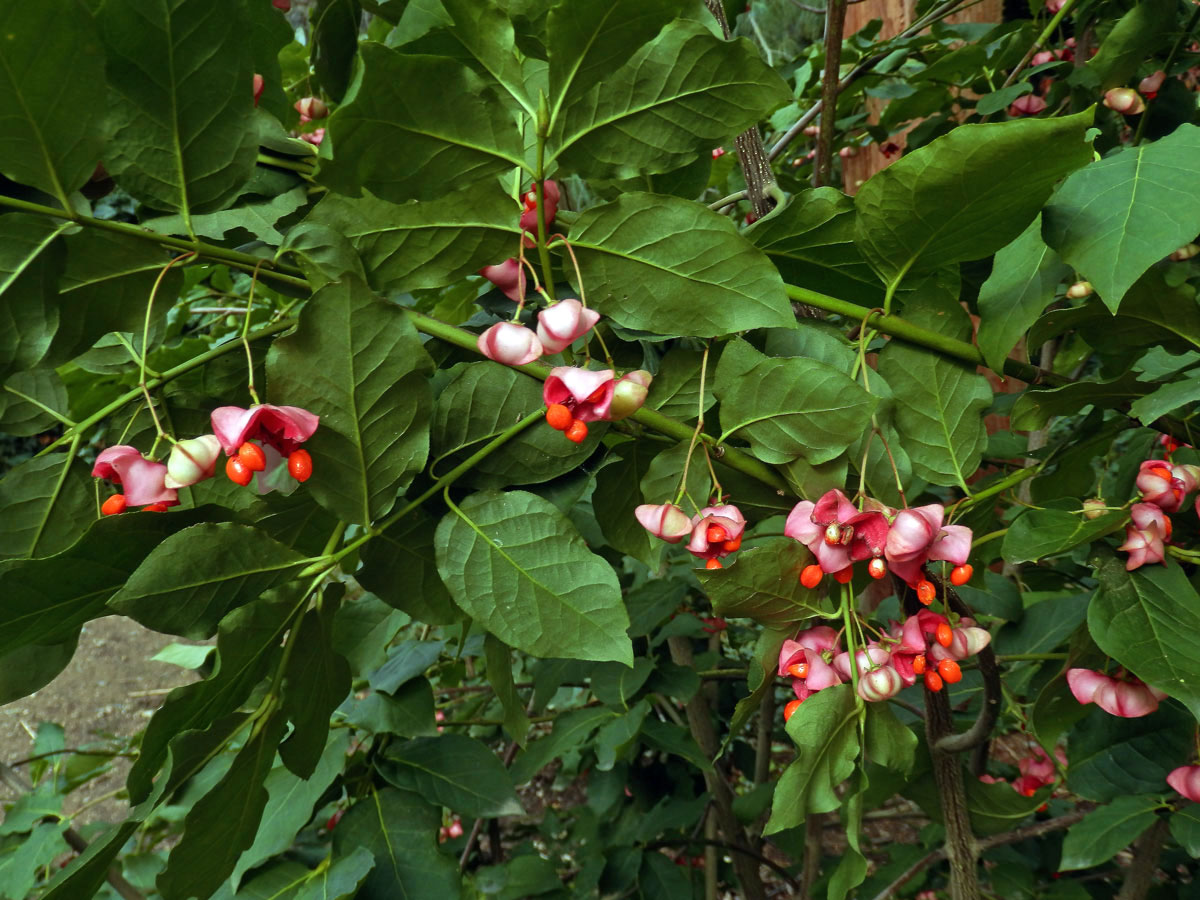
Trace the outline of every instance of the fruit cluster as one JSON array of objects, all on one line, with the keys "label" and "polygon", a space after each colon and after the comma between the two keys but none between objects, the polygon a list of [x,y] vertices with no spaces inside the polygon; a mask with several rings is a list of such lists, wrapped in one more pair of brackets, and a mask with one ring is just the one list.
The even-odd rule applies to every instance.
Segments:
[{"label": "fruit cluster", "polygon": [[679,543],[685,537],[689,538],[687,549],[697,558],[705,560],[707,569],[723,568],[720,559],[740,548],[746,523],[741,511],[734,505],[722,505],[703,508],[694,516],[688,517],[684,511],[674,504],[642,504],[634,510],[640,524],[652,534],[669,543]]},{"label": "fruit cluster", "polygon": [[[1141,463],[1135,484],[1141,494],[1141,502],[1134,503],[1130,510],[1131,523],[1126,527],[1125,541],[1118,549],[1127,553],[1126,569],[1130,571],[1150,563],[1165,563],[1166,545],[1172,536],[1172,526],[1169,515],[1179,511],[1187,495],[1200,486],[1200,466],[1184,464],[1176,465],[1168,459],[1151,459]],[[1103,501],[1088,501],[1104,510]],[[1200,514],[1200,496],[1195,505]],[[1169,457],[1173,444],[1167,444]]]},{"label": "fruit cluster", "polygon": [[[109,496],[101,506],[102,515],[116,515],[132,505],[150,511],[162,511],[179,504],[177,489],[194,485],[213,476],[221,449],[227,456],[225,470],[229,479],[242,486],[248,485],[257,472],[269,476],[284,463],[290,475],[298,482],[305,482],[312,474],[312,456],[299,445],[314,433],[319,423],[319,417],[299,407],[260,404],[247,408],[228,406],[215,409],[210,416],[214,433],[182,441],[174,441],[166,464],[146,458],[141,451],[127,444],[107,448],[98,455],[92,474],[122,488],[122,492]],[[264,493],[270,490],[266,480],[259,480],[259,490]]]},{"label": "fruit cluster", "polygon": [[587,437],[587,422],[600,420],[619,421],[633,414],[644,404],[652,378],[649,372],[639,369],[617,378],[613,370],[591,370],[578,367],[561,366],[552,369],[544,384],[543,397],[547,407],[545,416],[548,424],[556,430],[563,431],[566,437],[574,443],[582,443]]}]

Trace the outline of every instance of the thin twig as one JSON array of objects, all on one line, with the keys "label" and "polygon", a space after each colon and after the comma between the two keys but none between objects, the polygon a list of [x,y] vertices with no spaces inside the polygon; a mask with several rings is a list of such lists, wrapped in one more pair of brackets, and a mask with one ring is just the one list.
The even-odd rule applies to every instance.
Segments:
[{"label": "thin twig", "polygon": [[642,845],[644,849],[651,850],[675,846],[696,844],[710,846],[745,855],[756,860],[774,871],[790,885],[795,888],[797,884],[795,879],[785,868],[766,857],[748,848],[726,842],[722,840],[694,837],[684,837],[680,838],[656,840]]},{"label": "thin twig", "polygon": [[823,78],[822,83],[822,111],[813,178],[813,186],[818,187],[828,184],[832,173],[833,140],[840,83],[839,79],[844,28],[847,8],[846,0],[830,0],[826,16]]}]

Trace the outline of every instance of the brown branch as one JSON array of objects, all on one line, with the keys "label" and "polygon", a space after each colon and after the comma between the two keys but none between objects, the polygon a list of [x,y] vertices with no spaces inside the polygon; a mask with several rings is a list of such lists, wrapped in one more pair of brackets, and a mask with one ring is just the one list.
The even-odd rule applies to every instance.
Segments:
[{"label": "brown branch", "polygon": [[[106,876],[107,881],[124,900],[145,900],[145,896],[124,878],[117,866],[109,866]],[[15,791],[22,794],[32,792],[34,787],[9,765],[0,763],[0,780]],[[87,841],[72,827],[67,827],[63,833],[64,841],[78,854],[82,854],[89,846]]]},{"label": "brown branch", "polygon": [[[719,827],[727,843],[750,850],[745,833],[733,811],[733,792],[715,763],[704,776]],[[703,755],[711,760],[717,756],[719,744],[712,722],[709,704],[703,690],[694,694],[685,707],[690,731]],[[736,854],[733,859],[734,868],[742,887],[742,896],[748,900],[765,900],[765,892],[757,866],[747,854]],[[691,668],[693,664],[693,654],[690,639],[678,635],[667,638],[672,660],[675,664]]]},{"label": "brown branch", "polygon": [[[938,742],[938,749],[948,753],[958,753],[986,744],[999,717],[1002,694],[1000,675],[994,651],[990,644],[976,655],[983,680],[983,702],[975,722],[968,730],[961,733],[949,733]],[[972,610],[964,603],[947,581],[937,577],[943,593],[952,609],[961,616],[973,616]],[[978,765],[980,760],[975,760],[973,766]]]},{"label": "brown branch", "polygon": [[813,186],[818,187],[828,184],[831,177],[834,133],[838,97],[840,86],[839,80],[843,37],[847,7],[847,0],[828,0],[825,30],[824,65],[822,87],[822,109],[813,180]]},{"label": "brown branch", "polygon": [[772,869],[791,886],[796,887],[796,880],[785,868],[766,857],[748,848],[714,839],[695,837],[683,837],[672,839],[661,839],[643,844],[644,849],[651,850],[676,846],[697,844],[714,847],[745,855]]},{"label": "brown branch", "polygon": [[1134,842],[1134,851],[1132,863],[1125,873],[1124,879],[1116,900],[1145,900],[1154,880],[1154,876],[1169,829],[1168,819],[1159,815],[1153,824]]}]

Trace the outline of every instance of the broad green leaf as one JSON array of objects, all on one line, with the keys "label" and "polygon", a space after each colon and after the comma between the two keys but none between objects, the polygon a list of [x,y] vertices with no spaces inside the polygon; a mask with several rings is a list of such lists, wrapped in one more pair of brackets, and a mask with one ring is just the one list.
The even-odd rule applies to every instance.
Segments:
[{"label": "broad green leaf", "polygon": [[520,815],[523,811],[512,785],[511,778],[496,755],[485,744],[464,735],[446,734],[437,737],[417,738],[388,747],[381,763],[381,774],[395,787],[416,792],[431,803],[468,816],[485,817]]},{"label": "broad green leaf", "polygon": [[0,558],[24,558],[49,556],[67,549],[84,533],[94,512],[94,498],[86,465],[69,454],[57,453],[31,459],[12,468],[0,482],[0,508],[5,512],[0,518]]},{"label": "broad green leaf", "polygon": [[888,703],[871,703],[866,705],[865,742],[864,751],[868,760],[906,775],[913,766],[915,749],[918,743],[916,734],[901,723]]},{"label": "broad green leaf", "polygon": [[375,864],[371,851],[364,847],[357,847],[347,855],[334,858],[330,866],[311,878],[306,885],[297,895],[296,900],[342,900],[356,896],[359,887]]},{"label": "broad green leaf", "polygon": [[1124,295],[1148,268],[1200,233],[1200,126],[1184,123],[1164,139],[1124,149],[1069,176],[1043,213],[1043,237],[1060,256],[1090,282],[1110,311],[1116,313]]},{"label": "broad green leaf", "polygon": [[341,729],[331,734],[317,767],[309,778],[300,778],[282,765],[274,767],[263,782],[269,796],[262,818],[262,824],[251,846],[240,857],[232,873],[232,880],[235,886],[244,874],[272,857],[287,850],[301,829],[312,817],[315,804],[341,772],[350,739],[349,730]]},{"label": "broad green leaf", "polygon": [[1166,41],[1173,28],[1177,4],[1169,0],[1145,0],[1136,4],[1118,20],[1085,67],[1087,74],[1094,77],[1099,94],[1113,87],[1122,86],[1133,76],[1144,59]]},{"label": "broad green leaf", "polygon": [[189,900],[193,897],[210,897],[230,875],[243,852],[253,844],[263,812],[269,799],[264,783],[272,767],[276,749],[285,727],[284,717],[277,714],[257,723],[228,771],[214,787],[196,802],[185,818],[183,836],[170,852],[166,868],[155,881],[165,900]]},{"label": "broad green leaf", "polygon": [[501,703],[504,713],[504,729],[516,743],[524,748],[530,724],[522,699],[516,688],[513,670],[511,650],[493,635],[486,634],[484,644],[484,650],[486,662],[486,677],[496,697]]},{"label": "broad green leaf", "polygon": [[298,490],[286,497],[276,492],[264,495],[241,515],[240,520],[245,524],[253,525],[277,541],[300,552],[313,557],[320,555],[337,525],[337,520],[314,501],[311,495],[305,491]]},{"label": "broad green leaf", "polygon": [[265,5],[243,0],[242,11],[254,59],[254,71],[263,77],[263,92],[259,100],[259,108],[289,126],[295,121],[292,117],[296,112],[286,92],[280,59],[281,51],[294,41],[295,35],[286,17],[271,4]]},{"label": "broad green leaf", "polygon": [[[659,369],[651,385],[646,405],[667,415],[685,422],[695,420],[700,410],[700,376],[702,368],[703,353],[674,346],[661,360]],[[707,411],[715,402],[712,392],[710,371],[706,380],[703,410]]]},{"label": "broad green leaf", "polygon": [[737,702],[731,719],[728,736],[725,741],[726,746],[743,729],[753,713],[761,704],[767,692],[774,690],[779,653],[784,640],[789,638],[794,632],[790,629],[783,631],[764,629],[757,639],[753,653],[754,662],[748,668],[747,687],[751,689],[751,693]]},{"label": "broad green leaf", "polygon": [[516,11],[507,2],[503,8],[491,0],[441,0],[435,13],[418,22],[419,4],[409,4],[405,21],[387,37],[388,46],[403,47],[405,52],[457,58],[465,62],[479,75],[505,91],[522,106],[531,119],[537,116],[537,95],[529,91],[514,49],[515,36],[510,14]]},{"label": "broad green leaf", "polygon": [[1166,776],[1193,752],[1195,721],[1192,715],[1171,704],[1164,704],[1152,715],[1136,718],[1114,717],[1097,708],[1073,727],[1068,736],[1070,760],[1067,785],[1073,792],[1086,799],[1104,803],[1121,796],[1162,792],[1166,790]]},{"label": "broad green leaf", "polygon": [[639,892],[638,897],[644,900],[672,897],[680,898],[694,896],[688,876],[683,866],[661,853],[647,853],[642,856],[637,878]]},{"label": "broad green leaf", "polygon": [[883,293],[878,279],[855,244],[856,220],[854,200],[834,188],[824,187],[799,193],[783,210],[755,223],[744,234],[774,262],[787,282],[869,307],[881,305]]},{"label": "broad green leaf", "polygon": [[[672,501],[682,479],[690,445],[690,441],[684,441],[675,446],[659,452],[652,460],[640,484],[643,503],[658,504]],[[712,489],[712,482],[706,466],[703,449],[698,446],[691,449],[690,463],[687,467],[687,481],[685,497],[690,499],[697,509],[706,506]]]},{"label": "broad green leaf", "polygon": [[[276,227],[278,222],[308,203],[308,194],[303,186],[298,186],[265,200],[256,197],[248,201],[241,200],[228,209],[191,217],[190,224],[195,235],[221,241],[227,236],[236,237],[241,232],[245,232],[262,241],[275,245],[283,244],[284,236]],[[187,233],[187,223],[181,215],[156,217],[141,223],[148,229],[167,235]]]},{"label": "broad green leaf", "polygon": [[901,158],[869,179],[856,195],[858,247],[886,284],[896,285],[907,274],[927,272],[961,261],[983,258],[1001,249],[1020,235],[1039,212],[1057,181],[1092,160],[1092,151],[1084,136],[1093,119],[1091,110],[1073,116],[962,126]]},{"label": "broad green leaf", "polygon": [[445,647],[445,641],[429,641],[407,640],[399,643],[390,652],[386,663],[378,668],[370,677],[370,684],[374,690],[393,693],[408,681],[421,675],[438,660]]},{"label": "broad green leaf", "polygon": [[312,30],[312,64],[316,77],[324,91],[335,100],[341,101],[350,81],[358,43],[359,30],[362,18],[362,11],[358,0],[317,0],[315,7],[310,14]]},{"label": "broad green leaf", "polygon": [[61,318],[49,354],[50,362],[56,365],[85,351],[108,332],[134,332],[139,346],[149,296],[157,280],[159,285],[151,315],[152,342],[183,283],[183,274],[177,267],[162,273],[170,258],[153,244],[124,235],[95,229],[84,229],[62,238],[67,251],[66,265],[59,280]]},{"label": "broad green leaf", "polygon": [[773,799],[771,816],[764,830],[766,835],[803,825],[807,814],[829,812],[838,808],[841,802],[834,790],[852,774],[859,749],[857,734],[859,703],[850,685],[844,684],[823,690],[809,697],[788,720],[786,730],[797,746],[796,757],[780,777]]},{"label": "broad green leaf", "polygon": [[336,713],[353,727],[375,734],[392,734],[404,737],[431,736],[436,733],[435,717],[434,700],[431,685],[426,678],[422,677],[410,681],[391,695],[372,690],[361,701],[356,694],[349,696]]},{"label": "broad green leaf", "polygon": [[1037,562],[1046,557],[1057,555],[1080,545],[1085,544],[1118,530],[1129,520],[1126,512],[1115,512],[1093,519],[1062,509],[1044,508],[1026,510],[1015,519],[1004,537],[1002,555],[1007,563]]},{"label": "broad green leaf", "polygon": [[[834,870],[830,879],[827,900],[842,900],[865,880],[869,865],[861,847],[861,838],[864,798],[868,785],[866,771],[861,769],[856,774],[853,785],[849,789],[844,808],[843,820],[845,824],[848,847]],[[886,710],[886,704],[872,704],[872,706],[883,706]]]},{"label": "broad green leaf", "polygon": [[439,853],[435,838],[441,822],[441,812],[415,794],[400,789],[373,789],[350,808],[333,834],[334,852],[343,856],[363,846],[374,855],[375,865],[356,897],[360,900],[394,900],[399,897],[435,897],[453,900],[461,896],[461,885],[456,864],[452,857]]},{"label": "broad green leaf", "polygon": [[641,737],[646,744],[655,749],[678,756],[703,771],[711,771],[711,764],[689,731],[680,725],[662,721],[652,716],[642,722]]},{"label": "broad green leaf", "polygon": [[385,602],[424,623],[434,625],[448,625],[460,619],[462,614],[454,605],[437,571],[433,537],[436,522],[423,509],[416,509],[371,540],[361,551],[362,566],[355,574],[355,579]]},{"label": "broad green leaf", "polygon": [[615,574],[608,563],[589,551],[573,525],[550,503],[530,493],[486,491],[473,494],[444,516],[436,535],[438,568],[456,603],[475,621],[509,645],[535,656],[620,661],[632,665],[632,648],[626,632],[629,625]]},{"label": "broad green leaf", "polygon": [[1200,375],[1190,372],[1187,377],[1160,386],[1150,394],[1132,402],[1130,410],[1134,417],[1148,426],[1154,421],[1200,399]]},{"label": "broad green leaf", "polygon": [[114,126],[113,139],[105,146],[105,165],[118,183],[137,199],[154,208],[183,215],[186,227],[192,214],[220,209],[234,198],[253,173],[258,145],[252,95],[253,53],[235,0],[168,0],[148,6],[139,0],[106,0],[98,17],[107,53],[107,72],[110,89],[108,107]]},{"label": "broad green leaf", "polygon": [[1189,805],[1172,814],[1170,818],[1170,831],[1175,840],[1194,858],[1200,857],[1200,810],[1194,805]]},{"label": "broad green leaf", "polygon": [[709,337],[760,327],[794,327],[794,318],[778,272],[765,255],[739,234],[731,221],[697,203],[673,197],[628,192],[613,202],[588,208],[572,227],[571,242],[578,258],[585,289],[590,287],[589,303],[620,326],[663,334],[686,334]]},{"label": "broad green leaf", "polygon": [[[498,189],[486,190],[479,186],[444,195],[431,202],[388,203],[365,192],[362,197],[353,198],[329,193],[296,229],[321,225],[345,236],[360,256],[374,288],[382,292],[441,287],[509,256],[516,247],[519,209],[510,196]],[[298,236],[290,233],[289,242]]]},{"label": "broad green leaf", "polygon": [[601,771],[611,771],[618,761],[628,760],[650,711],[650,698],[644,697],[630,709],[602,726],[597,733],[592,748],[596,757],[596,768]]},{"label": "broad green leaf", "polygon": [[779,629],[827,612],[818,601],[818,595],[800,585],[798,576],[802,568],[813,561],[813,557],[803,545],[790,538],[771,538],[754,548],[741,551],[733,564],[721,569],[697,571],[697,577],[713,605],[714,612],[719,616],[748,617],[770,628]]},{"label": "broad green leaf", "polygon": [[1109,556],[1096,568],[1099,588],[1089,608],[1088,619],[1089,630],[1100,648],[1146,682],[1168,693],[1200,717],[1200,598],[1177,563],[1171,562],[1165,567],[1146,566],[1133,573],[1126,572],[1122,560]]},{"label": "broad green leaf", "polygon": [[37,824],[16,847],[8,848],[0,865],[0,877],[3,881],[0,896],[17,900],[31,896],[39,875],[51,867],[55,859],[70,850],[63,836],[68,824],[64,820]]},{"label": "broad green leaf", "polygon": [[511,770],[513,784],[525,784],[543,768],[557,758],[583,745],[600,726],[616,718],[616,714],[612,709],[593,707],[570,710],[555,719],[552,734],[530,743],[517,757]]},{"label": "broad green leaf", "polygon": [[610,706],[628,708],[629,702],[645,684],[655,667],[653,658],[639,657],[632,668],[613,662],[601,664],[593,669],[591,680],[591,690],[598,700]]},{"label": "broad green leaf", "polygon": [[1066,642],[1086,618],[1090,595],[1083,593],[1058,595],[1035,603],[1026,609],[1019,622],[1006,624],[996,633],[993,645],[998,654],[1007,655],[1048,653],[1057,649]]},{"label": "broad green leaf", "polygon": [[15,649],[0,657],[0,704],[6,704],[31,695],[48,684],[62,672],[72,660],[78,643],[78,633],[64,641],[52,644],[28,644]]},{"label": "broad green leaf", "polygon": [[413,327],[400,307],[380,299],[358,280],[349,278],[323,287],[306,303],[296,332],[273,342],[267,361],[269,394],[279,402],[302,407],[320,416],[321,424],[306,446],[314,458],[316,474],[305,486],[322,505],[346,521],[367,525],[390,510],[399,491],[405,490],[425,463],[428,452],[429,390],[426,377],[431,364]]},{"label": "broad green leaf", "polygon": [[0,32],[5,38],[0,56],[0,92],[7,98],[4,114],[0,118],[0,171],[11,180],[34,187],[54,197],[63,208],[70,208],[69,195],[88,181],[105,149],[107,100],[104,76],[104,53],[91,12],[85,3],[84,2],[7,3],[0,13]]},{"label": "broad green leaf", "polygon": [[[895,403],[893,422],[903,441],[915,474],[934,484],[966,486],[966,479],[977,470],[987,438],[982,416],[992,399],[992,393],[985,378],[977,373],[973,365],[957,362],[926,349],[892,339],[879,355],[879,369],[893,392]],[[955,300],[945,304],[909,302],[904,312],[909,321],[944,335],[960,338],[969,333],[970,325],[966,314]]]},{"label": "broad green leaf", "polygon": [[340,107],[330,116],[326,132],[335,147],[335,160],[322,162],[319,179],[333,191],[356,197],[364,187],[380,198],[398,203],[412,199],[429,200],[499,174],[511,168],[523,166],[524,145],[509,110],[498,102],[491,88],[460,62],[442,57],[403,54],[369,41],[360,45],[362,65]]},{"label": "broad green leaf", "polygon": [[[606,72],[587,93],[566,106],[551,137],[553,157],[568,168],[617,177],[671,172],[710,152],[713,146],[751,127],[791,97],[785,81],[766,65],[747,38],[726,42],[695,21],[676,20],[618,70]],[[651,0],[640,7],[658,6],[662,0]],[[606,15],[613,7],[601,7]]]},{"label": "broad green leaf", "polygon": [[129,773],[127,784],[132,800],[139,802],[149,795],[152,778],[166,759],[170,740],[182,732],[206,730],[215,722],[237,710],[279,656],[281,639],[286,631],[295,602],[259,601],[235,610],[223,620],[217,636],[217,661],[211,674],[203,680],[174,688],[152,718],[142,737],[138,757]]},{"label": "broad green leaf", "polygon": [[592,508],[604,538],[610,546],[622,553],[632,556],[653,567],[661,555],[665,543],[650,534],[636,519],[634,509],[643,502],[639,485],[649,471],[653,449],[636,440],[617,447],[609,456],[610,461],[597,473],[595,490],[592,499]]},{"label": "broad green leaf", "polygon": [[[433,472],[439,476],[525,416],[544,406],[541,383],[527,375],[489,360],[455,366],[450,382],[439,395],[431,422]],[[499,488],[514,484],[541,483],[576,469],[594,452],[604,431],[602,423],[590,423],[588,438],[577,446],[543,423],[536,422],[479,463],[466,477],[469,483],[479,486]]]},{"label": "broad green leaf", "polygon": [[766,462],[780,464],[799,458],[816,465],[834,460],[869,427],[876,400],[842,372],[818,361],[801,358],[772,359],[764,356],[740,339],[725,346],[715,375],[714,392],[721,403],[722,442],[731,436],[748,441],[756,456]]},{"label": "broad green leaf", "polygon": [[1132,842],[1156,820],[1155,812],[1162,804],[1161,796],[1122,796],[1092,811],[1080,822],[1070,827],[1063,841],[1061,860],[1058,867],[1060,872],[1088,868],[1107,861]]},{"label": "broad green leaf", "polygon": [[980,320],[977,343],[989,367],[998,373],[1003,371],[1004,360],[1053,299],[1058,284],[1072,272],[1043,241],[1041,235],[1041,218],[1040,214],[1012,243],[997,252],[991,274],[980,290],[978,305]]},{"label": "broad green leaf", "polygon": [[1049,799],[1052,790],[1044,786],[1031,797],[1017,793],[1009,783],[986,783],[967,777],[965,786],[972,827],[977,834],[986,835],[1009,831],[1031,815]]},{"label": "broad green leaf", "polygon": [[612,3],[598,4],[576,0],[559,0],[549,11],[547,40],[550,62],[549,72],[550,96],[556,113],[566,99],[588,92],[597,84],[607,79],[681,11],[679,5],[671,0],[616,0]]},{"label": "broad green leaf", "polygon": [[351,691],[351,674],[347,660],[333,648],[331,634],[336,604],[326,602],[319,609],[310,609],[300,621],[296,647],[284,671],[282,709],[293,725],[293,730],[279,748],[280,757],[289,770],[302,778],[309,778],[320,763],[329,734],[329,718]]},{"label": "broad green leaf", "polygon": [[210,510],[187,510],[158,515],[127,514],[92,522],[86,534],[68,549],[44,559],[16,562],[0,570],[0,595],[5,599],[0,608],[0,655],[29,644],[56,644],[74,638],[83,623],[110,613],[105,602],[125,584],[137,567],[170,535],[208,517]]},{"label": "broad green leaf", "polygon": [[18,372],[6,380],[0,393],[0,432],[15,436],[30,437],[55,428],[61,421],[51,411],[65,417],[69,411],[68,393],[62,379],[54,369],[40,367],[35,369]]},{"label": "broad green leaf", "polygon": [[196,525],[170,536],[155,548],[108,603],[110,609],[155,630],[194,639],[211,638],[224,614],[257,598],[260,594],[293,578],[308,560],[254,528],[230,523]]},{"label": "broad green leaf", "polygon": [[1014,403],[1010,418],[1012,428],[1022,430],[1037,430],[1043,428],[1053,417],[1076,415],[1088,404],[1102,408],[1115,408],[1146,395],[1152,386],[1138,380],[1135,372],[1127,372],[1117,378],[1109,381],[1080,381],[1057,388],[1036,390],[1028,388]]},{"label": "broad green leaf", "polygon": [[0,381],[4,381],[13,373],[34,367],[46,357],[61,320],[57,290],[58,274],[62,271],[64,255],[62,242],[54,240],[67,226],[42,217],[18,212],[0,216]]}]

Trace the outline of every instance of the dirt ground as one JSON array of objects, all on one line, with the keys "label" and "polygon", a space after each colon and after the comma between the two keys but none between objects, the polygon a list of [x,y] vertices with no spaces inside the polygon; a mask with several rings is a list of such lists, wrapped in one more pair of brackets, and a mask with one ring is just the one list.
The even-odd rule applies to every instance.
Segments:
[{"label": "dirt ground", "polygon": [[[194,679],[191,671],[149,658],[171,642],[191,643],[142,628],[131,620],[114,616],[93,621],[84,627],[75,656],[67,668],[50,684],[34,694],[0,708],[0,760],[11,764],[31,756],[34,732],[40,722],[53,722],[64,726],[67,747],[131,736],[144,727],[169,690]],[[123,787],[129,761],[117,759],[111,771],[72,793],[64,810],[69,813]],[[76,827],[97,821],[116,821],[129,808],[123,799],[115,796],[90,806],[77,818]],[[14,799],[12,791],[0,784],[0,795],[6,803]],[[28,779],[28,766],[16,766],[19,773]]]}]

